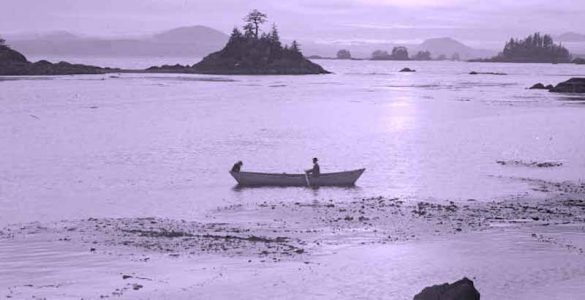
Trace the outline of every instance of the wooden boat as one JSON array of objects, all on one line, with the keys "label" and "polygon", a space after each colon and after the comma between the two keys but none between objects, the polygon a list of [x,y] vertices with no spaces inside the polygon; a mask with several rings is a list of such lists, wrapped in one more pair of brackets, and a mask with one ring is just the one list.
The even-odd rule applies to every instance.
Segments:
[{"label": "wooden boat", "polygon": [[323,173],[318,176],[315,176],[303,174],[287,174],[248,172],[230,172],[230,173],[238,183],[241,186],[308,186],[312,187],[327,186],[353,186],[355,183],[365,170],[364,168],[355,170],[332,173]]}]

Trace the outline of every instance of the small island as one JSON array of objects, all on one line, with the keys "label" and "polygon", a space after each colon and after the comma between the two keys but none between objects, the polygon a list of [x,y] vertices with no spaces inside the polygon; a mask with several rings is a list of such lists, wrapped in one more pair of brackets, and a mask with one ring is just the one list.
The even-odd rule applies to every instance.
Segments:
[{"label": "small island", "polygon": [[539,32],[522,39],[510,39],[505,45],[504,49],[497,56],[487,59],[471,60],[478,62],[499,62],[522,63],[570,63],[572,57],[568,50],[560,44],[555,44],[552,37],[550,35],[546,34],[542,36]]},{"label": "small island", "polygon": [[148,72],[217,74],[226,75],[289,75],[312,74],[325,74],[330,73],[319,65],[312,62],[304,57],[297,42],[293,41],[291,45],[282,45],[277,28],[274,24],[271,31],[267,33],[261,33],[260,25],[266,22],[267,16],[257,10],[253,10],[245,18],[246,23],[243,27],[243,33],[238,28],[234,28],[228,42],[222,50],[210,54],[198,63],[192,66],[180,66],[182,65],[154,67],[147,69]]},{"label": "small island", "polygon": [[104,68],[78,64],[73,64],[65,62],[53,63],[43,60],[34,63],[29,61],[24,55],[17,51],[10,48],[6,43],[4,39],[0,38],[0,75],[61,75],[84,74],[101,74],[119,71],[118,69]]}]

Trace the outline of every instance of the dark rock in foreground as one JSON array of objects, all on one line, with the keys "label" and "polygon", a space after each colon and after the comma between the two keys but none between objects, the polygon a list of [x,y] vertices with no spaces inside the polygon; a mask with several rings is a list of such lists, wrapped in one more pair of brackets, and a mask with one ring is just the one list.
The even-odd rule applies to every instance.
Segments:
[{"label": "dark rock in foreground", "polygon": [[402,69],[398,72],[416,72],[416,70],[408,68],[409,67],[407,67]]},{"label": "dark rock in foreground", "polygon": [[480,300],[480,294],[475,288],[472,280],[465,277],[464,278],[451,284],[445,283],[441,285],[436,285],[429,287],[424,288],[419,294],[415,295],[413,300]]},{"label": "dark rock in foreground", "polygon": [[550,90],[551,92],[562,93],[585,93],[585,78],[572,78],[568,80],[560,83]]},{"label": "dark rock in foreground", "polygon": [[79,64],[73,64],[65,62],[53,63],[43,60],[33,63],[28,61],[25,56],[5,45],[0,45],[0,75],[62,75],[85,74],[100,74],[117,71],[117,69],[104,68]]}]

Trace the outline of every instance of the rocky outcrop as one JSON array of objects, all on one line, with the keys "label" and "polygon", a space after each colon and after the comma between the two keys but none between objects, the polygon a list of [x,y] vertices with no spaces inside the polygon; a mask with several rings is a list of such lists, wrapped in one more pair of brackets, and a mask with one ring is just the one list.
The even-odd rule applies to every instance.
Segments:
[{"label": "rocky outcrop", "polygon": [[539,89],[546,90],[550,90],[554,87],[550,84],[545,86],[545,85],[541,83],[537,83],[535,84],[528,89]]},{"label": "rocky outcrop", "polygon": [[235,49],[231,48],[229,44],[223,50],[210,54],[201,61],[192,67],[195,73],[212,74],[273,75],[325,74],[330,73],[319,65],[314,63],[303,57],[302,53],[289,51],[280,53],[271,50],[264,46],[259,42],[248,42],[245,46]]},{"label": "rocky outcrop", "polygon": [[100,74],[117,71],[117,69],[104,68],[79,64],[73,64],[65,62],[53,63],[43,60],[33,63],[27,60],[25,56],[7,46],[0,45],[0,75],[62,75],[85,74]]},{"label": "rocky outcrop", "polygon": [[174,65],[152,66],[145,70],[146,72],[161,73],[195,73],[195,71],[192,66],[176,64],[177,65]]},{"label": "rocky outcrop", "polygon": [[480,72],[472,71],[468,74],[471,75],[507,75],[506,73],[494,72]]},{"label": "rocky outcrop", "polygon": [[480,300],[480,294],[475,288],[472,280],[465,277],[464,278],[451,284],[445,283],[441,285],[436,285],[429,287],[424,288],[419,294],[415,295],[413,300]]},{"label": "rocky outcrop", "polygon": [[402,69],[398,72],[416,72],[416,70],[408,68],[409,67],[407,67]]},{"label": "rocky outcrop", "polygon": [[554,88],[550,89],[550,92],[561,93],[585,93],[585,78],[572,78],[564,82],[557,84]]}]

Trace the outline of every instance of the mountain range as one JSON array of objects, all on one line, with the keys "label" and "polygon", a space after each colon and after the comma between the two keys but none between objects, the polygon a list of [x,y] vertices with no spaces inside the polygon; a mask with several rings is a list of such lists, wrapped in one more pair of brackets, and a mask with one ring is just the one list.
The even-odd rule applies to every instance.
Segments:
[{"label": "mountain range", "polygon": [[53,56],[118,56],[171,56],[175,57],[188,56],[201,57],[222,48],[230,37],[223,32],[204,26],[179,27],[178,28],[147,36],[123,38],[107,38],[85,37],[62,31],[37,34],[6,35],[7,43],[13,48],[28,56],[40,56],[44,55]]},{"label": "mountain range", "polygon": [[[180,57],[202,57],[223,47],[229,38],[227,34],[209,27],[199,25],[173,29],[155,34],[143,36],[122,38],[103,38],[80,36],[64,31],[59,31],[40,34],[22,34],[5,36],[9,45],[13,48],[28,56],[99,56],[104,57],[157,56]],[[496,51],[475,49],[449,37],[428,39],[420,44],[364,43],[338,44],[332,43],[319,43],[300,40],[301,47],[305,55],[335,56],[336,52],[341,49],[349,49],[354,57],[369,58],[372,52],[379,49],[390,52],[394,46],[406,46],[412,56],[418,51],[430,51],[433,57],[443,55],[450,57],[457,52],[461,59],[482,58],[495,55]],[[287,39],[283,39],[285,43],[291,43]]]},{"label": "mountain range", "polygon": [[562,42],[585,42],[585,34],[583,34],[572,32],[567,32],[562,34],[555,37],[554,38],[555,41]]}]

